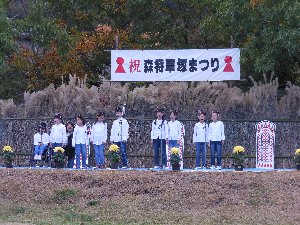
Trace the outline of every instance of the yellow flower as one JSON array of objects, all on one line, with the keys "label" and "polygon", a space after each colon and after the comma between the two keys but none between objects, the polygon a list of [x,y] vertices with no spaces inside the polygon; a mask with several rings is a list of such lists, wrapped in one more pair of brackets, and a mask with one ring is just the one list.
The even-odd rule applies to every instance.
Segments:
[{"label": "yellow flower", "polygon": [[111,146],[110,144],[109,151],[114,152],[119,152],[119,146],[114,144],[112,144]]},{"label": "yellow flower", "polygon": [[4,146],[3,148],[3,152],[13,152],[13,150],[11,146]]},{"label": "yellow flower", "polygon": [[179,155],[180,151],[179,148],[174,147],[172,148],[171,149],[171,154],[175,154]]},{"label": "yellow flower", "polygon": [[64,153],[65,150],[61,147],[56,147],[54,148],[54,152],[57,152],[55,153],[59,152]]},{"label": "yellow flower", "polygon": [[235,146],[233,150],[233,152],[234,154],[243,153],[245,152],[245,149],[241,146]]},{"label": "yellow flower", "polygon": [[300,149],[297,149],[295,152],[296,155],[300,155]]}]

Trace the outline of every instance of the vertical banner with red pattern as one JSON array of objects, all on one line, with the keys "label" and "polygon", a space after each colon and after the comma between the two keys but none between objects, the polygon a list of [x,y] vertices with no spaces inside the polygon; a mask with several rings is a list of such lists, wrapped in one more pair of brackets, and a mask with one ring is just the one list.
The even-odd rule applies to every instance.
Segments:
[{"label": "vertical banner with red pattern", "polygon": [[276,125],[269,121],[266,120],[259,122],[256,126],[256,168],[265,169],[274,169],[274,155],[275,139],[275,135]]},{"label": "vertical banner with red pattern", "polygon": [[236,48],[229,49],[195,49],[173,50],[111,50],[111,80],[114,81],[211,81],[234,80],[240,80],[240,49]]}]

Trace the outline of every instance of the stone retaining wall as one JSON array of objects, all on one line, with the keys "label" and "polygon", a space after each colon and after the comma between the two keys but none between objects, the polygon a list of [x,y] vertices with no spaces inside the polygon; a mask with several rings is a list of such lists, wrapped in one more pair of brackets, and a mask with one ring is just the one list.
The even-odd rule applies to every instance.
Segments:
[{"label": "stone retaining wall", "polygon": [[[33,136],[40,122],[45,121],[49,132],[53,121],[52,118],[28,119],[0,119],[0,142],[1,150],[4,145],[11,145],[17,153],[31,153],[33,149]],[[235,145],[241,145],[245,147],[246,151],[246,155],[250,157],[246,159],[245,163],[247,167],[255,167],[255,134],[256,132],[255,127],[256,121],[228,120],[224,120],[226,141],[223,150],[223,167],[232,167],[232,162],[230,155],[232,150]],[[152,167],[153,156],[153,151],[150,136],[151,125],[152,119],[146,118],[128,118],[130,129],[130,133],[128,143],[128,152],[130,165],[133,167]],[[277,168],[290,168],[295,166],[292,158],[296,149],[300,147],[300,121],[275,121],[277,128],[276,133],[275,156],[276,160],[275,164]],[[192,142],[192,136],[195,120],[180,120],[184,123],[186,132],[185,141],[185,167],[189,168],[194,166],[195,145]],[[29,157],[25,155],[19,157],[15,164],[22,165],[28,165],[29,161]],[[112,119],[108,119],[108,129],[110,134],[110,128],[112,124]],[[91,162],[93,165],[93,148],[92,150]],[[210,164],[208,156],[208,166]],[[208,149],[207,156],[210,154]],[[1,158],[0,164],[3,163]],[[93,122],[93,119],[88,121]]]}]

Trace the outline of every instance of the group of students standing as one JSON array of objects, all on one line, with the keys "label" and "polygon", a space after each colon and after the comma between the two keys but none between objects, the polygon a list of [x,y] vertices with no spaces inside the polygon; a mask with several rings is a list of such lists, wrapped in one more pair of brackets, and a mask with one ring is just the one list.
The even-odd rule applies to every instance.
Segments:
[{"label": "group of students standing", "polygon": [[[196,146],[196,170],[201,169],[206,169],[206,158],[207,146],[209,146],[211,151],[211,169],[221,169],[222,161],[221,163],[222,155],[222,146],[225,140],[224,128],[224,124],[219,119],[219,115],[220,115],[218,111],[213,111],[211,117],[212,121],[211,123],[207,123],[205,118],[207,114],[201,111],[198,114],[198,122],[195,124],[193,134],[193,141]],[[170,116],[170,120],[169,122],[164,119],[164,115],[165,113],[163,109],[157,109],[157,119],[153,120],[151,128],[151,137],[153,145],[154,151],[154,169],[163,168],[167,165],[166,145],[170,148],[176,147],[179,148],[181,143],[181,137],[184,136],[185,130],[184,132],[183,124],[177,120],[177,111],[171,111]],[[215,156],[217,153],[217,166],[215,166]],[[159,160],[160,156],[160,148],[161,150],[161,164]],[[200,161],[202,161],[202,166],[200,165]]]},{"label": "group of students standing", "polygon": [[[84,117],[81,115],[76,116],[76,125],[69,121],[64,126],[62,117],[59,113],[54,116],[54,123],[51,128],[50,135],[47,134],[45,123],[40,123],[39,130],[34,136],[34,160],[41,160],[41,156],[49,144],[50,148],[61,147],[65,148],[65,154],[68,158],[68,168],[73,168],[76,157],[76,168],[86,168],[87,150],[87,146],[89,140],[88,133]],[[225,139],[223,122],[219,121],[219,112],[213,111],[211,116],[212,122],[208,124],[205,119],[205,112],[199,112],[198,117],[198,122],[194,125],[193,140],[196,146],[196,165],[195,169],[202,169],[206,168],[206,158],[207,146],[210,146],[211,154],[211,169],[221,169],[222,146]],[[151,136],[154,153],[154,169],[167,167],[167,153],[166,148],[180,147],[181,143],[181,139],[184,134],[183,124],[177,120],[177,111],[170,112],[170,121],[165,120],[165,111],[158,108],[155,121],[153,120],[151,128]],[[94,146],[95,156],[95,160],[97,168],[105,168],[105,158],[104,154],[107,141],[107,124],[105,120],[105,113],[101,112],[97,116],[96,120],[90,131],[90,143]],[[110,142],[119,145],[122,162],[122,168],[128,168],[127,151],[126,145],[129,135],[129,126],[128,122],[123,116],[123,112],[122,108],[118,107],[115,112],[117,117],[113,122],[111,129]],[[215,167],[215,156],[217,153],[217,167]],[[199,164],[202,160],[202,166]]]},{"label": "group of students standing", "polygon": [[[220,115],[218,111],[213,111],[211,117],[212,122],[208,124],[205,120],[206,113],[200,112],[198,116],[198,121],[194,127],[193,137],[193,141],[196,145],[196,169],[201,169],[200,164],[200,156],[202,159],[202,168],[205,169],[206,167],[206,154],[207,150],[206,148],[207,144],[210,148],[211,154],[211,169],[221,169],[222,163],[221,161],[222,157],[222,145],[224,144],[225,138],[224,127],[224,123],[218,119]],[[215,156],[217,153],[217,165],[215,168]]]},{"label": "group of students standing", "polygon": [[[94,147],[96,164],[97,168],[104,168],[105,162],[105,158],[104,153],[107,140],[107,124],[105,121],[105,112],[100,112],[97,116],[96,120],[90,131],[90,141],[88,137],[88,129],[84,118],[81,114],[76,116],[76,125],[69,120],[64,126],[62,117],[59,113],[54,116],[54,123],[51,128],[50,135],[47,134],[45,123],[40,123],[39,130],[34,136],[34,160],[41,160],[43,153],[49,144],[49,148],[62,147],[65,149],[65,154],[68,158],[67,168],[73,168],[75,159],[76,159],[75,164],[76,168],[86,168],[87,150],[87,145],[89,141]],[[124,119],[122,109],[118,107],[116,110],[117,119],[113,123],[111,131],[110,141],[120,147],[122,158],[122,167],[128,167],[128,163],[126,149],[126,144],[129,132],[129,125],[126,119]]]}]

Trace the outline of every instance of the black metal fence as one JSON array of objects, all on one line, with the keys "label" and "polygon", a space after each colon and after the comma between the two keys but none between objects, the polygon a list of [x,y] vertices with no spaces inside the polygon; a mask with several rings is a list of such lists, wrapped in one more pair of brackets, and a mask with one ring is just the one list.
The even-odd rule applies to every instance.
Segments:
[{"label": "black metal fence", "polygon": [[[0,119],[0,145],[1,149],[5,145],[11,145],[17,154],[15,165],[24,166],[28,166],[33,149],[33,136],[37,131],[38,124],[43,121],[47,123],[47,127],[49,132],[53,122],[52,118],[34,118],[14,119]],[[255,167],[256,141],[256,130],[255,126],[258,121],[240,120],[223,120],[225,127],[225,133],[226,139],[222,150],[223,154],[223,158],[222,163],[224,168],[232,167],[231,153],[234,146],[239,145],[243,146],[246,150],[246,154],[245,167]],[[127,119],[130,126],[128,145],[127,149],[129,161],[132,167],[143,167],[148,168],[153,166],[153,151],[150,136],[152,118],[135,117]],[[275,151],[275,164],[276,168],[291,168],[295,167],[293,160],[295,150],[300,147],[300,121],[294,120],[272,120],[277,126],[276,132]],[[195,161],[195,146],[192,140],[193,128],[196,120],[185,119],[187,120],[180,120],[185,126],[186,134],[184,144],[185,142],[184,162],[185,168],[190,168],[194,167]],[[94,157],[93,148],[91,148],[90,162],[92,166],[94,163]],[[108,138],[110,134],[110,127],[114,118],[107,118],[109,133]],[[210,151],[208,147],[207,157],[208,166],[210,164]],[[87,119],[92,123],[95,121],[92,119]],[[2,164],[2,159],[0,159],[0,164]]]}]

